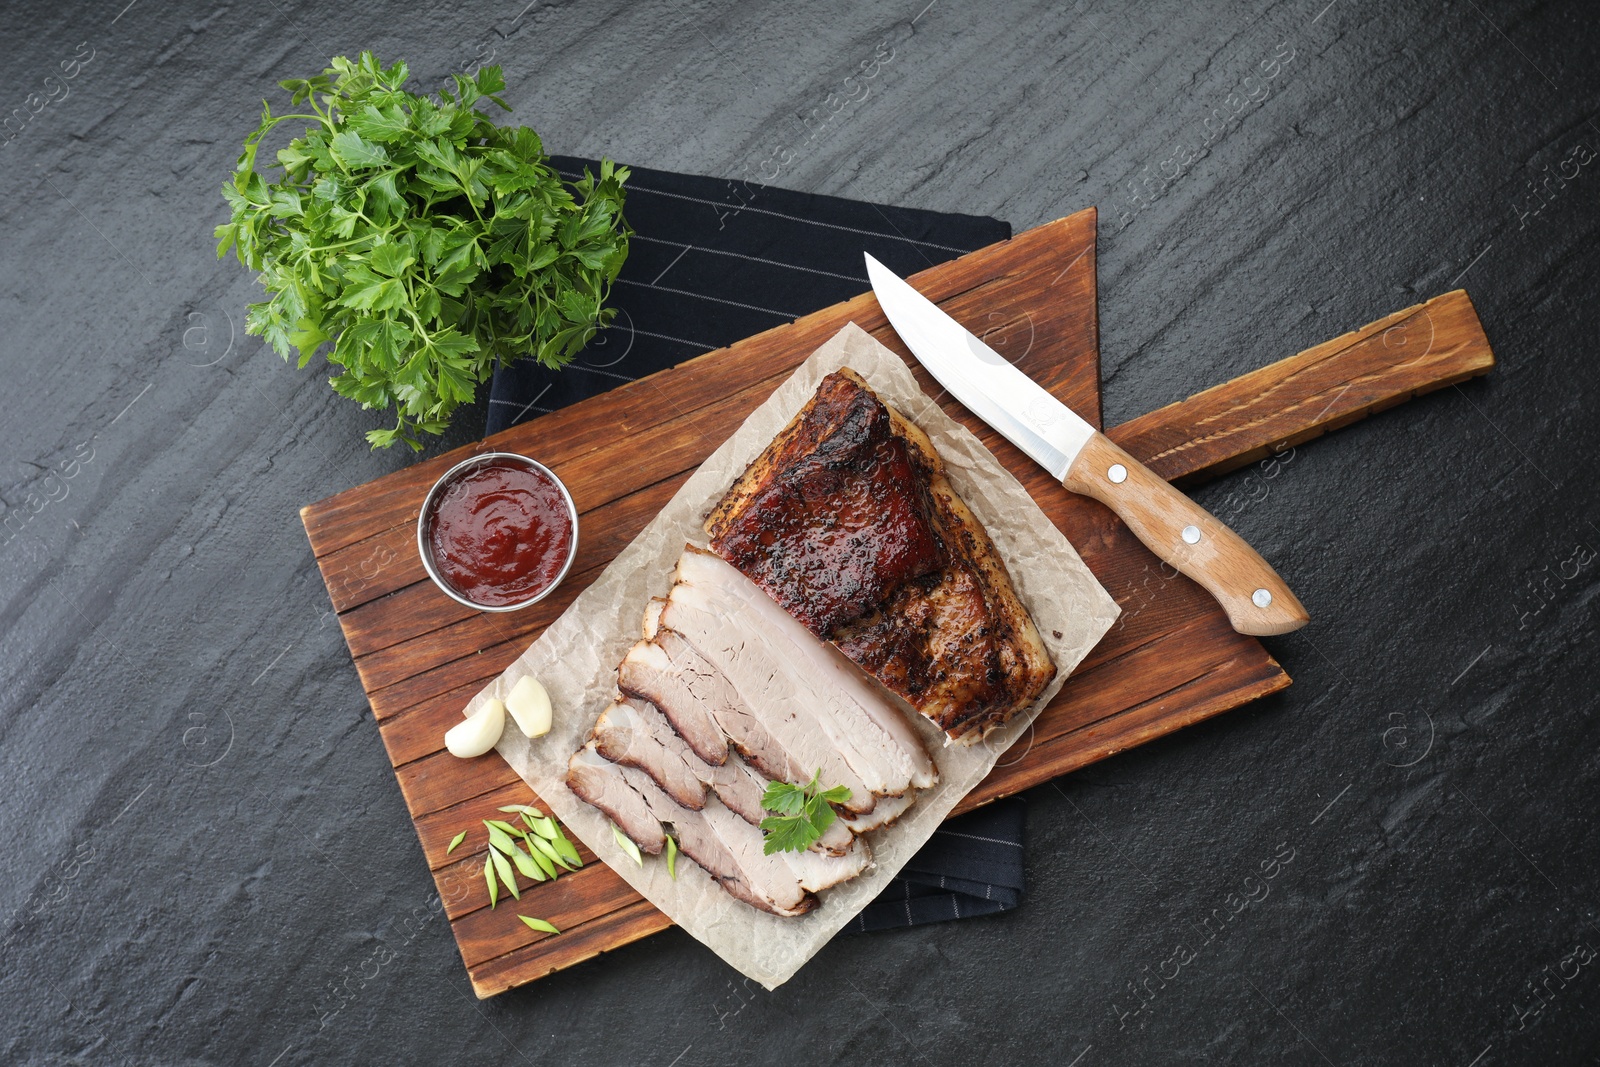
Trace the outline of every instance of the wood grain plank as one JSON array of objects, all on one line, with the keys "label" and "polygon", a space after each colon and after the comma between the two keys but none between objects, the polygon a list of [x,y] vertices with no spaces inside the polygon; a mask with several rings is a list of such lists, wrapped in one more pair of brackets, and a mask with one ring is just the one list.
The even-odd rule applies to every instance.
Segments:
[{"label": "wood grain plank", "polygon": [[369,692],[368,699],[376,718],[381,721],[422,701],[474,680],[485,683],[505,669],[526,647],[526,641],[516,639],[485,647],[473,655],[452,661],[381,690]]},{"label": "wood grain plank", "polygon": [[[485,896],[482,905],[451,917],[451,927],[468,968],[553,936],[529,929],[515,917],[519,914],[545,919],[564,931],[636,903],[641,899],[634,889],[607,865],[598,862],[526,890],[520,901],[502,896],[497,907],[490,909]],[[482,860],[468,865],[482,885]]]},{"label": "wood grain plank", "polygon": [[564,931],[560,937],[547,939],[469,968],[469,976],[475,993],[481,999],[487,998],[660,932],[674,925],[666,916],[641,898],[606,917]]},{"label": "wood grain plank", "polygon": [[[1237,635],[1222,621],[1205,619],[1190,632],[1170,635],[1075,677],[1051,706],[1052,728],[1018,742],[1024,754],[1006,758],[953,810],[954,816],[1033,787],[1124,750],[1289,686],[1290,678],[1256,640]],[[1096,688],[1112,686],[1129,698],[1124,706],[1109,710],[1095,696]],[[1217,640],[1213,646],[1199,644],[1209,638]]]},{"label": "wood grain plank", "polygon": [[1298,354],[1122,424],[1107,435],[1169,481],[1188,485],[1248,464],[1419,395],[1489,372],[1495,357],[1467,292],[1458,289],[1395,313]]}]

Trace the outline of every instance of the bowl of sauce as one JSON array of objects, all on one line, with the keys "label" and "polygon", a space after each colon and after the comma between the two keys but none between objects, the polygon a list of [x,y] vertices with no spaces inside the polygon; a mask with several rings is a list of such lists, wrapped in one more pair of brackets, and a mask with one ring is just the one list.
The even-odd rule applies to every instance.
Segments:
[{"label": "bowl of sauce", "polygon": [[490,612],[511,612],[538,602],[556,588],[571,566],[577,548],[578,514],[565,485],[546,466],[519,454],[498,452],[477,455],[451,468],[431,487],[419,514],[417,532],[419,552],[428,574],[443,592],[464,605]]}]

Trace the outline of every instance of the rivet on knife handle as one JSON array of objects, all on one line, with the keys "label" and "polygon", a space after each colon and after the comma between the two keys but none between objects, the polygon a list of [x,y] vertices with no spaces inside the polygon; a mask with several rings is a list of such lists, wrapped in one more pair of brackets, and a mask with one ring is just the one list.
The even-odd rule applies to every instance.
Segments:
[{"label": "rivet on knife handle", "polygon": [[1308,613],[1278,575],[1241,537],[1101,434],[1094,433],[1073,460],[1062,482],[1068,490],[1097,499],[1111,508],[1152,552],[1206,589],[1220,603],[1236,631],[1259,636],[1282,634],[1298,629],[1310,620]]}]

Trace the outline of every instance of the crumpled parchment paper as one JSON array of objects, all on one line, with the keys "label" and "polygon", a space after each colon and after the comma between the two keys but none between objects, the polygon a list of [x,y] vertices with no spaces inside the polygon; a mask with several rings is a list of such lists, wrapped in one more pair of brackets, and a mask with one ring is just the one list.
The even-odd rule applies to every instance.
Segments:
[{"label": "crumpled parchment paper", "polygon": [[[671,919],[742,973],[771,990],[787,980],[882,890],[966,794],[985,777],[1012,741],[1019,738],[1115,620],[1119,610],[1068,542],[1015,479],[972,434],[951,419],[921,390],[902,359],[851,323],[824,344],[706,460],[648,526],[526,651],[463,709],[470,716],[486,699],[505,697],[519,677],[532,672],[547,689],[556,712],[550,733],[531,742],[509,725],[497,749],[569,830]],[[911,713],[939,769],[941,780],[892,825],[867,835],[875,863],[859,876],[821,894],[821,906],[798,919],[768,915],[730,897],[687,857],[679,857],[676,881],[669,879],[664,857],[647,857],[640,868],[617,847],[607,818],[572,794],[564,784],[568,760],[614,695],[615,667],[640,634],[641,616],[649,598],[669,591],[671,571],[686,541],[704,546],[703,519],[733,481],[807,401],[824,375],[846,366],[858,372],[883,398],[926,430],[945,461],[950,481],[989,532],[1059,671],[1037,704],[978,745],[946,745],[938,728]]]}]

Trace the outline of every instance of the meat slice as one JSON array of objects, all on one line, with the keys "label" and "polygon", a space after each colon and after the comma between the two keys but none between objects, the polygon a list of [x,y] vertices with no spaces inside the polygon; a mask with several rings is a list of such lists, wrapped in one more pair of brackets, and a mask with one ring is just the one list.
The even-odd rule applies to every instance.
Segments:
[{"label": "meat slice", "polygon": [[[744,761],[741,757],[733,755],[723,767],[715,768],[706,765],[708,786],[728,808],[757,827],[768,814],[762,807],[762,799],[771,780]],[[844,842],[839,842],[836,838],[828,844],[828,851],[841,852],[849,843],[849,835],[846,831]]]},{"label": "meat slice", "polygon": [[654,597],[647,603],[642,622],[642,636],[646,641],[651,640],[655,637],[659,627],[661,613],[665,605],[666,601],[664,597]]},{"label": "meat slice", "polygon": [[727,892],[753,906],[784,916],[802,915],[816,904],[791,873],[787,879],[772,879],[770,865],[759,865],[756,870],[766,878],[760,886],[753,884],[737,853],[729,849],[707,821],[704,813],[679,807],[643,772],[604,760],[590,743],[570,757],[567,785],[576,795],[603,813],[643,851],[658,855],[666,843],[663,822],[672,825],[679,849],[703,868]]},{"label": "meat slice", "polygon": [[[728,743],[769,779],[799,782],[809,780],[813,745],[804,745],[793,754],[768,728],[763,717],[750,707],[720,671],[674,630],[658,627],[654,640],[630,652],[619,671],[619,686],[627,693],[650,702],[662,712],[695,754],[704,759],[707,749],[723,757],[705,762],[720,764],[726,761]],[[854,779],[846,782],[855,792],[849,806],[856,811],[869,810],[873,802],[871,792]],[[686,729],[695,732],[696,741],[692,743]]]},{"label": "meat slice", "polygon": [[674,586],[662,615],[662,625],[683,635],[733,685],[745,705],[762,710],[767,726],[804,766],[812,766],[814,751],[829,785],[844,784],[840,779],[857,778],[876,796],[899,796],[912,788],[925,788],[937,781],[937,770],[909,721],[834,649],[820,641],[730,565],[713,554],[688,546],[680,557]]},{"label": "meat slice", "polygon": [[729,741],[712,712],[719,700],[734,699],[721,693],[720,678],[695,673],[680,663],[674,663],[671,654],[658,641],[640,641],[631,648],[618,668],[618,686],[624,693],[648,700],[661,710],[694,753],[708,763],[719,765],[726,761]]},{"label": "meat slice", "polygon": [[613,703],[600,716],[591,732],[594,747],[601,756],[611,761],[643,770],[679,805],[695,811],[703,808],[712,767],[696,756],[653,705],[637,698],[624,698]]},{"label": "meat slice", "polygon": [[569,760],[567,783],[570,790],[581,799],[602,811],[643,851],[654,855],[660,853],[665,843],[660,821],[653,813],[648,799],[622,772],[620,767],[599,755],[591,742],[577,751]]},{"label": "meat slice", "polygon": [[699,812],[680,807],[642,771],[606,761],[588,744],[570,759],[568,782],[574,793],[603,812],[642,849],[657,854],[665,842],[663,823],[671,827],[681,852],[703,868],[725,891],[751,905],[782,916],[795,916],[811,910],[818,903],[812,894],[858,874],[871,859],[864,846],[857,844],[840,857],[817,853],[765,855],[761,832],[711,797]]},{"label": "meat slice", "polygon": [[[757,771],[738,756],[732,756],[722,768],[707,767],[710,787],[725,806],[756,827],[770,814],[761,808],[761,801],[771,780]],[[847,825],[841,820],[835,819],[812,847],[817,850],[841,856],[852,847],[854,839]]]},{"label": "meat slice", "polygon": [[830,826],[830,831],[836,827],[843,826],[849,834],[862,834],[891,824],[913,804],[916,794],[909,792],[901,797],[884,798],[869,812],[861,814],[847,814]]},{"label": "meat slice", "polygon": [[819,892],[854,877],[870,863],[870,852],[864,842],[857,841],[842,855],[835,856],[813,851],[765,854],[764,837],[758,829],[713,799],[699,816],[744,870],[752,886],[762,893],[781,894],[790,878],[807,892]]},{"label": "meat slice", "polygon": [[[816,898],[802,887],[799,880],[786,864],[776,863],[761,854],[761,847],[730,833],[733,823],[750,830],[749,825],[713,801],[706,811],[690,816],[686,813],[672,822],[678,847],[684,854],[704,869],[726,892],[756,908],[786,917],[798,916],[812,910],[817,904]],[[722,817],[712,821],[717,812]]]},{"label": "meat slice", "polygon": [[[725,806],[755,826],[768,814],[760,805],[769,781],[735,754],[718,768],[697,758],[654,705],[637,698],[622,698],[612,704],[600,716],[591,733],[594,749],[607,760],[643,770],[679,806],[692,810],[704,809],[708,790],[713,791]],[[813,847],[840,856],[850,849],[854,837],[844,822],[835,820]]]}]

